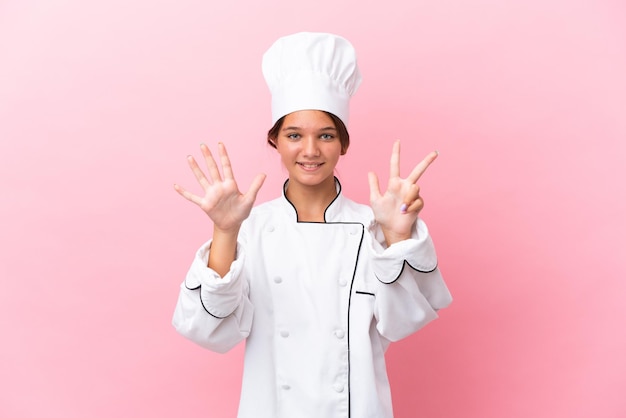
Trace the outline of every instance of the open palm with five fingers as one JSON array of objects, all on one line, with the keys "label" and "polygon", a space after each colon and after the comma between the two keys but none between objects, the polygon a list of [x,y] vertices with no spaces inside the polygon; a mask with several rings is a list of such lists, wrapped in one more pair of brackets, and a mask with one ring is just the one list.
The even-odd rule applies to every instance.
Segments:
[{"label": "open palm with five fingers", "polygon": [[230,161],[224,144],[218,143],[218,149],[223,175],[221,175],[218,166],[209,149],[205,144],[201,144],[201,149],[208,171],[208,178],[202,171],[193,157],[189,155],[188,160],[190,168],[204,191],[204,195],[197,195],[190,192],[178,185],[174,185],[176,191],[185,198],[199,206],[212,220],[216,229],[227,232],[232,231],[238,231],[241,224],[249,215],[259,191],[265,179],[265,174],[260,174],[255,177],[247,192],[241,193],[236,183]]},{"label": "open palm with five fingers", "polygon": [[388,245],[411,237],[411,232],[424,203],[419,193],[420,189],[417,182],[429,166],[437,158],[438,154],[435,150],[427,155],[420,163],[415,166],[409,175],[405,178],[400,178],[400,142],[396,141],[393,146],[390,164],[390,175],[387,190],[381,194],[378,178],[374,172],[368,173],[370,190],[370,203],[376,220],[381,227]]}]

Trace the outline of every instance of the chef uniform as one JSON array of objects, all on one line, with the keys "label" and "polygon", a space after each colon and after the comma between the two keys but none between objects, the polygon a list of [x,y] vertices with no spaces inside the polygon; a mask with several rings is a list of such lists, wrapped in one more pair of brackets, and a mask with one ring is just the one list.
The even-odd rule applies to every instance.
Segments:
[{"label": "chef uniform", "polygon": [[[417,219],[411,238],[388,246],[369,206],[356,203],[342,195],[340,181],[335,180],[337,195],[324,212],[324,222],[302,222],[285,193],[289,185],[285,183],[282,197],[255,207],[240,229],[235,260],[223,278],[207,266],[211,240],[200,248],[181,287],[172,323],[180,334],[211,350],[223,353],[246,339],[244,373],[238,418],[391,418],[393,414],[384,354],[390,342],[406,337],[437,317],[436,311],[451,303],[451,297],[438,269],[434,247],[424,221]],[[329,34],[301,33],[279,39],[264,56],[263,71],[273,96],[273,121],[296,110],[315,109],[328,111],[347,121],[348,100],[358,86],[360,78],[352,46],[345,39]]]}]

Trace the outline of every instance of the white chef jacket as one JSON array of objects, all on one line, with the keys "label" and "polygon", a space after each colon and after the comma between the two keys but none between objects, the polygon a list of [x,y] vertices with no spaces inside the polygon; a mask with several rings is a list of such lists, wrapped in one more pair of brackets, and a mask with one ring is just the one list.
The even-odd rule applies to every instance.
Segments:
[{"label": "white chef jacket", "polygon": [[343,196],[337,180],[338,195],[325,211],[325,223],[299,222],[295,208],[283,193],[282,197],[255,207],[242,225],[238,239],[236,258],[223,278],[207,266],[210,241],[200,248],[181,287],[172,322],[179,333],[202,346],[216,352],[225,352],[246,339],[244,371],[238,418],[391,418],[393,414],[384,354],[390,342],[406,337],[437,317],[436,311],[451,303],[451,296],[439,272],[434,247],[424,222],[418,219],[412,238],[386,247],[382,233],[369,207],[354,202]]}]

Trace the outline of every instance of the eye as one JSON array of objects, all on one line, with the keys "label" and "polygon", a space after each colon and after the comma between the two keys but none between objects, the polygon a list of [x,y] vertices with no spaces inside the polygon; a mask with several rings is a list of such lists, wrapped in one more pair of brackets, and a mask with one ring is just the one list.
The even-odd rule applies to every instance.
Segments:
[{"label": "eye", "polygon": [[327,141],[333,140],[335,138],[334,135],[330,134],[322,134],[320,137],[320,139]]},{"label": "eye", "polygon": [[300,135],[296,133],[291,133],[287,135],[287,138],[291,140],[296,140],[300,138]]}]

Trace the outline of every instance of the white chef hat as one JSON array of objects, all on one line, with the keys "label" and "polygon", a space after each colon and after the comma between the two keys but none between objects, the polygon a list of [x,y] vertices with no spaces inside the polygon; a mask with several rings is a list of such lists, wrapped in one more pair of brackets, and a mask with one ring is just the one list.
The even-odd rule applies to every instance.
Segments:
[{"label": "white chef hat", "polygon": [[361,82],[361,76],[357,64],[355,50],[349,41],[334,34],[302,32],[280,38],[265,52],[262,62],[262,71],[272,96],[272,124],[285,115],[298,110],[321,110],[329,112],[340,118],[346,126],[349,118],[349,100],[356,91]]}]

